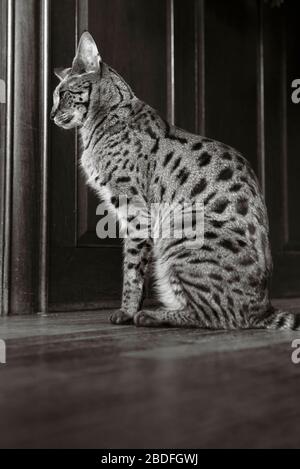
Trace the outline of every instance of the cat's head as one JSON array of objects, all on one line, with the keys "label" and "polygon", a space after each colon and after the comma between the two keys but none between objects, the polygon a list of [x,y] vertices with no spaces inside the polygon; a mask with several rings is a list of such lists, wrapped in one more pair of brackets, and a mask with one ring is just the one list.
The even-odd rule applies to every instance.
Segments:
[{"label": "cat's head", "polygon": [[51,113],[51,117],[58,126],[68,129],[82,125],[84,122],[88,113],[91,100],[91,95],[96,93],[99,86],[103,64],[96,45],[92,37],[88,32],[84,32],[81,37],[75,57],[71,68],[63,69],[56,69],[55,72],[60,81],[53,94],[53,105]]}]

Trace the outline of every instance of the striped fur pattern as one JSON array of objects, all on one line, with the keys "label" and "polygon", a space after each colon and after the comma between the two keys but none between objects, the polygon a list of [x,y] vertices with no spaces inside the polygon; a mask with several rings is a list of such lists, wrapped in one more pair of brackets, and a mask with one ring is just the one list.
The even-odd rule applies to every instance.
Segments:
[{"label": "striped fur pattern", "polygon": [[[190,202],[197,199],[204,203],[205,211],[204,245],[198,249],[191,249],[191,244],[186,239],[162,238],[153,242],[152,238],[130,237],[124,241],[124,283],[121,309],[112,315],[111,321],[116,324],[134,323],[139,326],[169,326],[226,329],[249,328],[300,329],[300,318],[291,314],[274,310],[270,304],[268,287],[272,269],[266,208],[256,177],[247,160],[233,148],[213,140],[188,133],[165,122],[154,109],[138,99],[124,80],[101,60],[96,45],[89,33],[83,33],[71,68],[57,72],[60,82],[55,91],[52,116],[56,124],[66,129],[80,127],[83,150],[81,164],[89,183],[120,219],[122,226],[130,226],[130,220],[123,219],[118,202],[120,194],[130,198],[136,197],[147,204],[167,202]],[[162,304],[155,312],[141,309],[144,279],[150,257],[154,259],[157,292]]]}]

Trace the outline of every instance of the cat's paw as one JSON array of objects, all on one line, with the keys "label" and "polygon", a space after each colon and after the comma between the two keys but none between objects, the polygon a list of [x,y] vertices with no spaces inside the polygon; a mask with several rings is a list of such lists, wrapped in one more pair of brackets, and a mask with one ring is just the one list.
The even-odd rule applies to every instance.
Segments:
[{"label": "cat's paw", "polygon": [[128,315],[128,314],[121,310],[118,310],[111,314],[110,318],[110,322],[117,325],[124,325],[133,324],[133,317]]},{"label": "cat's paw", "polygon": [[135,314],[134,319],[134,324],[139,327],[158,327],[162,325],[161,322],[151,311],[142,310]]}]

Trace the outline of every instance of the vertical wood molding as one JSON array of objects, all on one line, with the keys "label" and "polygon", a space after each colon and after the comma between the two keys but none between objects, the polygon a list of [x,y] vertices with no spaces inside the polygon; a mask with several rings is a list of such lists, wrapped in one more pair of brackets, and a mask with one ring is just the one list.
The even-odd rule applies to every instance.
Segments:
[{"label": "vertical wood molding", "polygon": [[167,0],[167,29],[166,27],[167,35],[167,119],[170,124],[175,124],[175,77],[174,48],[174,0]]},{"label": "vertical wood molding", "polygon": [[38,200],[36,188],[36,177],[38,170],[40,154],[38,143],[39,121],[38,110],[39,86],[38,81],[39,65],[38,54],[39,46],[37,9],[38,5],[35,0],[28,0],[24,2],[14,1],[15,15],[14,54],[14,87],[13,98],[14,102],[13,125],[13,156],[12,189],[11,247],[10,278],[10,314],[22,314],[34,312],[35,308],[35,294],[36,258],[38,254],[37,217],[37,204]]},{"label": "vertical wood molding", "polygon": [[[5,209],[5,156],[6,124],[6,98],[7,50],[7,0],[0,0],[0,80],[1,78],[0,87],[0,145],[0,316],[3,311],[3,290],[4,258],[4,241],[5,219],[4,215]],[[6,95],[2,95],[3,91]]]},{"label": "vertical wood molding", "polygon": [[12,206],[12,170],[13,148],[13,135],[12,131],[13,125],[14,101],[13,102],[14,86],[14,13],[14,0],[8,0],[7,5],[7,59],[6,92],[6,133],[5,156],[5,161],[4,198],[4,217],[3,264],[3,272],[2,297],[2,315],[8,315],[10,303],[9,299],[10,285],[10,271],[11,249],[11,228]]},{"label": "vertical wood molding", "polygon": [[40,62],[41,66],[40,87],[40,99],[41,113],[40,126],[41,170],[40,216],[40,238],[39,257],[40,261],[39,266],[39,275],[38,310],[46,314],[48,307],[48,193],[49,149],[49,81],[50,72],[49,67],[50,55],[50,4],[51,0],[41,0],[40,20],[41,34]]},{"label": "vertical wood molding", "polygon": [[49,88],[48,84],[49,76],[49,22],[50,0],[29,0],[25,2],[17,0],[8,0],[7,22],[8,26],[7,43],[7,86],[5,172],[4,231],[3,254],[2,311],[3,315],[14,314],[25,314],[47,310],[47,225],[48,134]]},{"label": "vertical wood molding", "polygon": [[266,168],[265,145],[265,103],[264,80],[264,11],[263,13],[264,6],[262,0],[257,0],[258,20],[257,43],[257,145],[258,167],[258,174],[263,194],[265,195],[266,191],[266,176],[265,172]]},{"label": "vertical wood molding", "polygon": [[196,134],[205,135],[205,0],[195,0],[195,124]]},{"label": "vertical wood molding", "polygon": [[281,186],[282,188],[282,212],[283,216],[282,239],[282,249],[289,241],[289,212],[288,189],[288,144],[287,111],[287,91],[288,87],[287,80],[287,34],[286,27],[287,29],[286,12],[286,4],[282,5],[283,13],[283,17],[282,38],[283,48],[281,69],[282,91],[281,101],[282,105],[282,156],[281,160],[282,182]]}]

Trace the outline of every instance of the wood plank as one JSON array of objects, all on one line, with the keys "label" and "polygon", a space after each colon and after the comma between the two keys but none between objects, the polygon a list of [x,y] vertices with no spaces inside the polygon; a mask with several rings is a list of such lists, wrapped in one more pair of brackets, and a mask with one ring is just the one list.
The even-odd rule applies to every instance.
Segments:
[{"label": "wood plank", "polygon": [[2,448],[201,448],[298,448],[300,443],[299,429],[300,420],[299,402],[300,366],[291,362],[292,338],[299,338],[299,334],[258,331],[213,332],[197,330],[137,328],[133,326],[113,326],[108,321],[109,311],[104,312],[57,314],[0,319],[1,337],[7,340],[7,365],[1,365],[0,438]]}]

